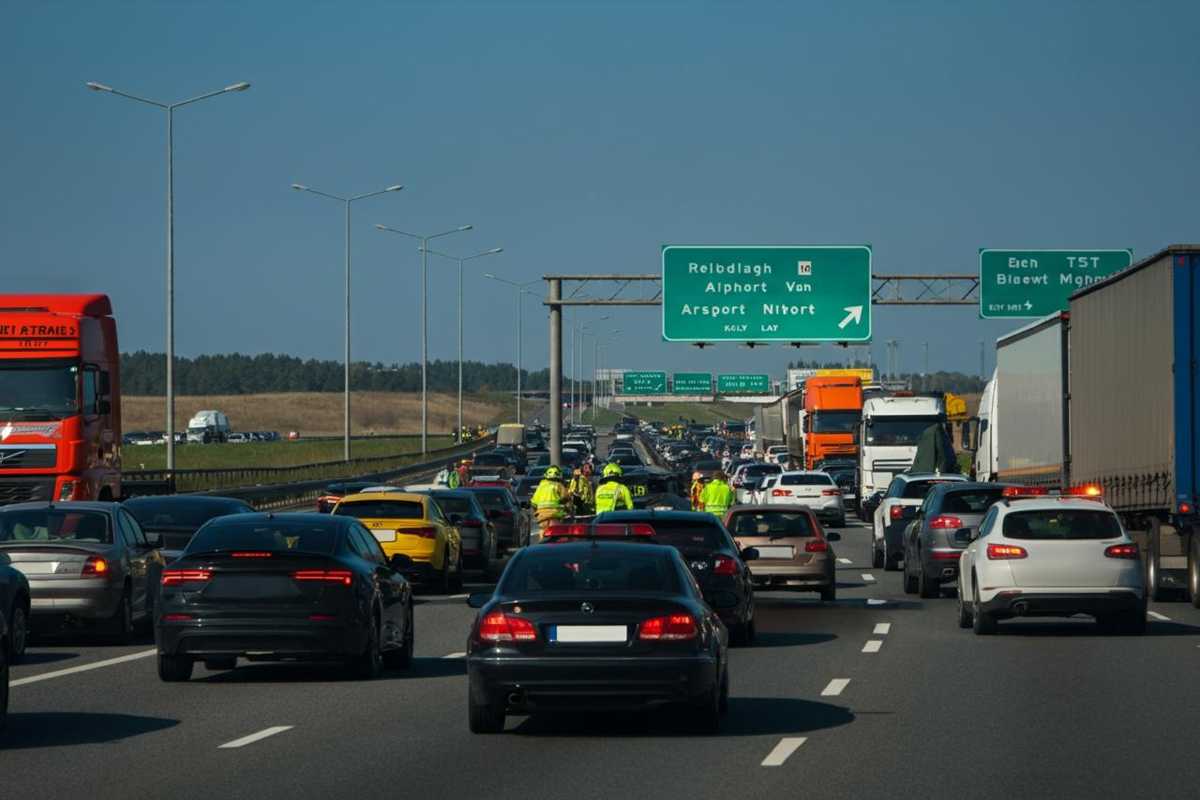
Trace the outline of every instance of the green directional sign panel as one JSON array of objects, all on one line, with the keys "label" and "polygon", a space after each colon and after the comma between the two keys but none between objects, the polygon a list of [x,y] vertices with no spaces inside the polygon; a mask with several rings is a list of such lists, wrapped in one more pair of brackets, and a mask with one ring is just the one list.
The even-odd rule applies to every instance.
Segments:
[{"label": "green directional sign panel", "polygon": [[667,394],[667,376],[666,372],[643,371],[641,372],[624,372],[623,377],[623,393],[639,395],[656,394]]},{"label": "green directional sign panel", "polygon": [[669,245],[662,248],[662,333],[664,340],[688,342],[749,341],[868,341],[871,336],[871,250],[869,246],[785,246]]},{"label": "green directional sign panel", "polygon": [[1130,266],[1133,260],[1132,250],[1026,250],[980,249],[980,315],[985,318],[1040,317],[1067,310],[1069,294]]},{"label": "green directional sign panel", "polygon": [[712,375],[708,373],[674,373],[673,377],[672,390],[674,394],[685,394],[689,395],[712,394]]},{"label": "green directional sign panel", "polygon": [[718,394],[768,394],[770,390],[770,379],[768,375],[754,374],[719,374],[717,378]]}]

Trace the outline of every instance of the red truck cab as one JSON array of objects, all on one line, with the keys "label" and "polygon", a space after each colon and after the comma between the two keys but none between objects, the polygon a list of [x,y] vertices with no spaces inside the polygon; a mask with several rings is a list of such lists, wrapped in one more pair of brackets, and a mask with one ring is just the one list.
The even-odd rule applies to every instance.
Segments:
[{"label": "red truck cab", "polygon": [[116,500],[121,498],[120,447],[121,443],[119,361],[116,327],[109,298],[102,294],[56,295],[0,295],[0,505],[29,501]]},{"label": "red truck cab", "polygon": [[839,458],[857,459],[859,433],[863,404],[861,379],[853,376],[819,376],[806,379],[805,388],[805,450],[806,468],[810,469],[823,460]]}]

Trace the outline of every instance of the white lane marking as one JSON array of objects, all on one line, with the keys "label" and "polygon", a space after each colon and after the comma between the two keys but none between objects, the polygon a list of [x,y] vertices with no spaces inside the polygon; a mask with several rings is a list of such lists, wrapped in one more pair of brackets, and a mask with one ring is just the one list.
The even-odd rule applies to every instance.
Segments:
[{"label": "white lane marking", "polygon": [[866,602],[868,606],[875,606],[886,605],[888,601],[884,599],[868,598]]},{"label": "white lane marking", "polygon": [[453,659],[464,658],[466,654],[465,652],[454,652],[446,655],[442,656],[443,659]]},{"label": "white lane marking", "polygon": [[847,565],[851,565],[853,563],[851,559],[840,557],[837,559],[839,563]]},{"label": "white lane marking", "polygon": [[860,576],[864,582],[873,582],[876,580],[874,576],[870,574],[865,574],[865,573]]},{"label": "white lane marking", "polygon": [[448,595],[448,599],[465,599],[470,595],[466,593],[456,594]]},{"label": "white lane marking", "polygon": [[767,767],[782,766],[790,756],[801,746],[806,742],[806,737],[783,737],[762,762],[760,766]]},{"label": "white lane marking", "polygon": [[1154,611],[1148,611],[1147,614],[1150,618],[1160,621],[1170,621],[1170,618],[1164,615]]},{"label": "white lane marking", "polygon": [[887,635],[890,631],[891,623],[879,623],[874,626],[873,634],[877,635]]},{"label": "white lane marking", "polygon": [[882,644],[882,640],[868,640],[864,645],[861,652],[866,653],[876,653],[880,651]]},{"label": "white lane marking", "polygon": [[15,687],[51,679],[136,660],[156,655],[157,648],[122,656],[63,669],[40,674],[11,681],[10,686]]},{"label": "white lane marking", "polygon": [[218,749],[226,749],[239,748],[291,729],[295,726],[285,725],[283,726],[275,726],[269,727],[263,730],[220,745]]},{"label": "white lane marking", "polygon": [[821,696],[839,696],[849,683],[851,679],[838,678],[830,681],[828,685],[821,691]]}]

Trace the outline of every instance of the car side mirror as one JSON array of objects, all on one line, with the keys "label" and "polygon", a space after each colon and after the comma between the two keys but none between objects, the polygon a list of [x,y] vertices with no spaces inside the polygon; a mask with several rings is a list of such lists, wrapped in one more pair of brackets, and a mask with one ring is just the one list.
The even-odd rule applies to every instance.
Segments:
[{"label": "car side mirror", "polygon": [[162,547],[162,535],[159,533],[145,533],[145,537],[148,547],[153,548],[158,548]]},{"label": "car side mirror", "polygon": [[465,599],[468,606],[474,609],[478,609],[481,608],[489,602],[492,596],[490,593],[472,593]]},{"label": "car side mirror", "polygon": [[408,572],[412,570],[414,563],[412,559],[407,555],[398,553],[391,556],[388,562],[389,566],[396,572]]},{"label": "car side mirror", "polygon": [[760,555],[758,549],[754,547],[747,547],[741,551],[740,555],[743,561],[751,561],[758,560]]},{"label": "car side mirror", "polygon": [[841,541],[841,535],[836,531],[827,531],[824,538],[828,541]]},{"label": "car side mirror", "polygon": [[977,537],[976,532],[972,529],[964,528],[956,530],[953,536],[954,542],[957,544],[965,546],[970,544]]}]

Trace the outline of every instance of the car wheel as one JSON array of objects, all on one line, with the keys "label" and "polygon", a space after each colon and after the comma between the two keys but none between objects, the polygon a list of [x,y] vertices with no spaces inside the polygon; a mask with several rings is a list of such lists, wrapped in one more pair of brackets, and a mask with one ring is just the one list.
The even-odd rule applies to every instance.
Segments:
[{"label": "car wheel", "polygon": [[28,641],[29,631],[29,617],[25,604],[22,599],[17,599],[10,614],[8,655],[10,663],[16,663],[25,653]]},{"label": "car wheel", "polygon": [[963,591],[960,583],[957,590],[958,600],[958,624],[960,628],[964,629],[973,627],[973,617],[970,608],[963,598]]},{"label": "car wheel", "polygon": [[939,581],[931,578],[922,563],[917,579],[917,590],[920,597],[926,599],[939,598],[941,594],[941,586]]},{"label": "car wheel", "polygon": [[368,628],[367,640],[364,651],[360,654],[351,658],[349,666],[352,675],[361,680],[373,680],[381,674],[383,668],[381,646],[380,647],[378,618],[373,615]]},{"label": "car wheel", "polygon": [[995,618],[990,614],[982,610],[978,593],[978,589],[976,586],[974,600],[974,606],[972,611],[973,623],[973,630],[976,635],[991,635],[995,633],[997,629],[997,624]]},{"label": "car wheel", "polygon": [[188,656],[177,656],[158,653],[158,672],[161,682],[185,682],[191,678],[194,666],[194,660]]},{"label": "car wheel", "polygon": [[473,734],[494,734],[503,732],[506,715],[504,707],[494,703],[476,703],[471,697],[469,692],[468,703],[469,730]]},{"label": "car wheel", "polygon": [[119,644],[127,644],[132,640],[135,630],[133,615],[131,592],[129,587],[125,587],[117,609],[109,622],[109,627],[115,640]]},{"label": "car wheel", "polygon": [[883,554],[874,542],[872,544],[872,567],[876,569],[883,568],[884,566],[884,558]]},{"label": "car wheel", "polygon": [[1200,608],[1200,530],[1194,529],[1190,537],[1191,543],[1188,562],[1188,585],[1191,604],[1196,608]]},{"label": "car wheel", "polygon": [[406,669],[411,666],[414,649],[414,617],[411,604],[406,615],[405,633],[401,647],[383,653],[384,665],[389,669]]},{"label": "car wheel", "polygon": [[909,574],[909,562],[907,558],[904,563],[902,580],[905,593],[910,594],[916,594],[918,590],[918,586],[916,577]]}]

